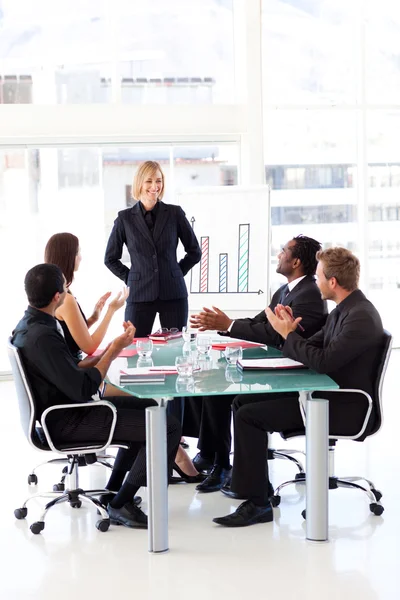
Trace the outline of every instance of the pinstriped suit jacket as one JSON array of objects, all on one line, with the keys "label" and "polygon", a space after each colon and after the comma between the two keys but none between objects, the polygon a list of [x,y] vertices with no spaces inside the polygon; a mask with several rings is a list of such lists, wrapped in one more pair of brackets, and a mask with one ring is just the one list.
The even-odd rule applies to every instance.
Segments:
[{"label": "pinstriped suit jacket", "polygon": [[[105,265],[131,288],[128,302],[146,302],[158,299],[165,300],[184,298],[188,296],[184,277],[193,266],[200,261],[201,251],[196,237],[181,207],[164,203],[160,200],[153,233],[149,231],[138,202],[132,207],[119,212],[108,241],[105,256]],[[130,269],[120,261],[125,243],[130,255],[131,265]],[[176,253],[179,239],[182,243],[187,254],[178,263]]]}]

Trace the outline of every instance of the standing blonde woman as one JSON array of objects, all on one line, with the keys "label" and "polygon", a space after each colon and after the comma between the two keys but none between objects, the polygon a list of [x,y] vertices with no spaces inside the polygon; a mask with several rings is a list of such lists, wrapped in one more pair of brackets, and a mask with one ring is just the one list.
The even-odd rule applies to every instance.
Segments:
[{"label": "standing blonde woman", "polygon": [[[160,319],[161,327],[181,329],[187,323],[188,313],[188,295],[184,277],[194,265],[200,261],[201,251],[196,237],[181,207],[162,202],[164,191],[164,175],[158,162],[146,161],[140,165],[135,175],[132,188],[132,196],[137,202],[134,206],[119,212],[108,241],[105,256],[105,265],[131,289],[126,305],[125,318],[136,325],[136,337],[143,337],[151,333],[157,312]],[[124,243],[129,251],[131,265],[130,269],[121,262]],[[177,261],[177,247],[180,240],[186,252],[183,259]]]}]

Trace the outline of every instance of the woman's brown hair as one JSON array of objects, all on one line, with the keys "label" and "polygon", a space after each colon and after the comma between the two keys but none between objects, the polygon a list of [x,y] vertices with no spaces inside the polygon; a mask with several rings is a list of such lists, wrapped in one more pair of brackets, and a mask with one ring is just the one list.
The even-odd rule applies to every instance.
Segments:
[{"label": "woman's brown hair", "polygon": [[65,277],[67,286],[71,284],[74,278],[75,261],[79,250],[79,241],[77,237],[70,233],[56,233],[47,242],[45,250],[45,263],[55,264],[61,269]]}]

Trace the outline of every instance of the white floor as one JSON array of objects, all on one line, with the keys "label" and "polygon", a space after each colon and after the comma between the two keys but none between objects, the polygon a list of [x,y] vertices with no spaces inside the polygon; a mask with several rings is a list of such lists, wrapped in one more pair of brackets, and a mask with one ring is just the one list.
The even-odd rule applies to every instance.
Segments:
[{"label": "white floor", "polygon": [[[396,374],[400,367],[400,351],[394,351],[385,385],[385,424],[379,435],[364,443],[342,442],[337,451],[337,475],[363,474],[372,479],[383,493],[384,515],[378,518],[370,514],[366,497],[360,493],[344,490],[330,491],[330,543],[318,544],[305,542],[305,524],[301,516],[305,501],[300,488],[284,492],[280,508],[275,510],[275,522],[236,530],[222,528],[212,524],[212,517],[227,514],[237,504],[219,493],[203,495],[196,494],[193,485],[183,484],[169,487],[170,511],[170,553],[150,556],[147,551],[147,532],[114,527],[104,534],[95,529],[96,511],[83,507],[77,511],[62,505],[51,510],[43,533],[34,537],[28,526],[38,516],[39,506],[32,500],[26,521],[16,521],[12,513],[34,489],[27,487],[26,478],[32,466],[45,455],[36,454],[27,444],[19,427],[15,395],[12,382],[0,383],[0,396],[3,408],[0,429],[3,450],[0,537],[0,598],[5,600],[24,599],[58,600],[92,598],[98,600],[109,598],[183,599],[225,598],[232,600],[246,597],[292,599],[398,599],[400,594],[400,484],[397,442],[400,416],[400,395]],[[103,468],[88,467],[81,481],[83,487],[103,486],[106,476]],[[270,465],[274,486],[293,475],[294,469],[284,461],[275,461]],[[59,468],[48,466],[39,471],[39,489],[49,490],[58,479]],[[292,440],[290,447],[302,447],[301,440]],[[279,448],[285,445],[278,435],[274,440]]]}]

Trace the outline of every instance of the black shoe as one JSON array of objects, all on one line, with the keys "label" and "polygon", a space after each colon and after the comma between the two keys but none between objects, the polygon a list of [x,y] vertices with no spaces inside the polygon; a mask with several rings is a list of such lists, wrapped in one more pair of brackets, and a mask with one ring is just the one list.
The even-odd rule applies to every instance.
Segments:
[{"label": "black shoe", "polygon": [[214,466],[207,478],[200,484],[196,488],[197,491],[205,493],[215,492],[221,489],[230,475],[231,469],[225,469],[218,465],[214,465]]},{"label": "black shoe", "polygon": [[[248,499],[248,496],[241,495],[231,490],[231,480],[229,480],[225,485],[221,487],[221,492],[232,499],[239,500],[243,500]],[[268,496],[269,498],[273,496],[274,494],[274,489],[270,482],[269,484],[268,482]]]},{"label": "black shoe", "polygon": [[186,483],[199,483],[205,480],[206,475],[202,473],[198,473],[196,476],[187,475],[175,462],[172,469],[179,474],[179,477],[175,477],[171,475],[169,478],[169,484],[173,484],[185,482]]},{"label": "black shoe", "polygon": [[125,504],[122,508],[114,508],[109,504],[107,508],[108,513],[112,524],[121,524],[133,528],[138,528],[147,529],[148,525],[148,519],[146,514],[141,509],[131,502]]},{"label": "black shoe", "polygon": [[212,519],[214,523],[228,527],[242,527],[260,523],[271,522],[273,519],[273,512],[271,504],[269,502],[264,506],[256,506],[251,500],[247,500],[241,504],[234,513],[226,516]]},{"label": "black shoe", "polygon": [[222,486],[220,491],[225,495],[231,498],[232,499],[239,500],[243,500],[248,499],[247,496],[240,495],[237,493],[231,490],[230,486],[223,485],[225,486]]},{"label": "black shoe", "polygon": [[200,452],[193,458],[192,462],[194,466],[199,472],[206,471],[210,471],[213,467],[213,460],[206,458],[202,457]]},{"label": "black shoe", "polygon": [[[106,507],[114,499],[116,494],[112,492],[110,492],[105,494],[101,494],[99,497],[99,501]],[[133,503],[137,506],[139,506],[142,502],[142,497],[138,496],[134,496]]]}]

